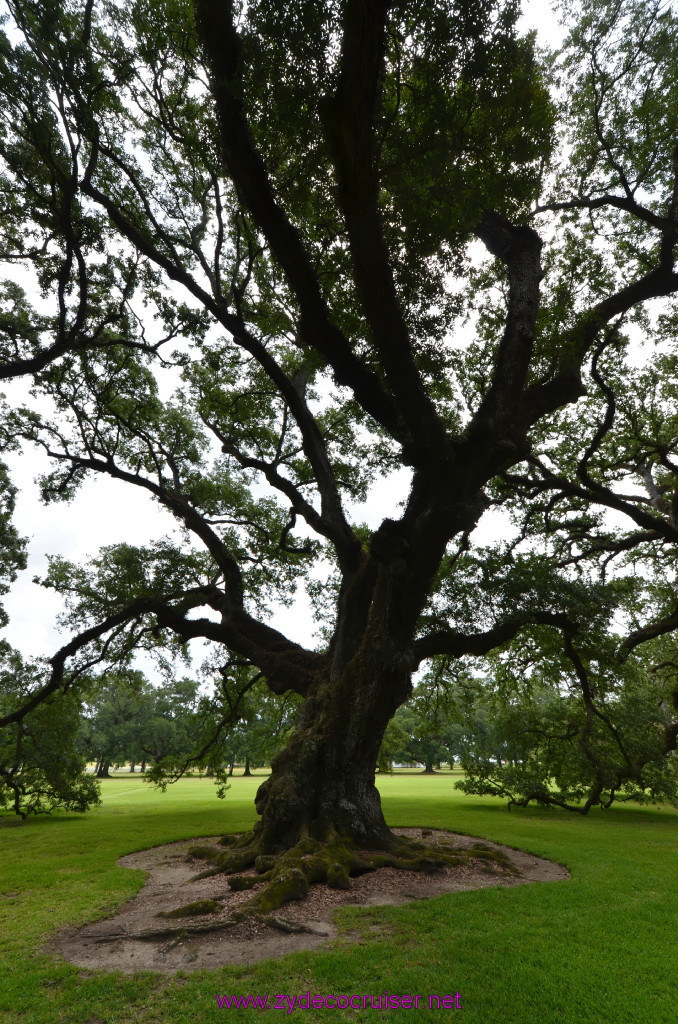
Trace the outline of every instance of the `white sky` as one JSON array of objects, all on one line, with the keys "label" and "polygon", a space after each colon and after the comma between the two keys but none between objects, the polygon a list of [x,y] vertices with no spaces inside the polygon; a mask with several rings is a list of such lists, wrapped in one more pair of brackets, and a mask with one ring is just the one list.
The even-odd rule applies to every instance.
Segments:
[{"label": "white sky", "polygon": [[[32,582],[33,577],[43,575],[47,567],[47,554],[58,554],[70,560],[81,561],[96,553],[102,546],[117,543],[146,544],[170,531],[175,525],[173,517],[153,503],[147,496],[119,482],[102,478],[86,482],[71,505],[53,504],[47,507],[40,504],[35,477],[47,469],[47,459],[27,449],[23,453],[4,455],[19,491],[15,521],[20,533],[29,538],[29,564],[4,600],[11,622],[2,635],[27,657],[50,656],[67,640],[70,633],[58,634],[54,622],[62,606],[58,596]],[[362,517],[376,526],[386,514],[397,518],[397,502],[407,495],[407,473],[387,483],[380,483]],[[537,28],[540,43],[555,47],[563,34],[545,0],[527,0],[522,25],[525,29]],[[310,642],[311,625],[306,607],[299,602],[290,609],[281,609],[274,624],[299,642]],[[25,391],[25,382],[13,382],[2,387],[9,401],[19,403]],[[482,530],[488,540],[501,525],[501,519],[486,517]],[[143,667],[152,674],[147,663]]]}]

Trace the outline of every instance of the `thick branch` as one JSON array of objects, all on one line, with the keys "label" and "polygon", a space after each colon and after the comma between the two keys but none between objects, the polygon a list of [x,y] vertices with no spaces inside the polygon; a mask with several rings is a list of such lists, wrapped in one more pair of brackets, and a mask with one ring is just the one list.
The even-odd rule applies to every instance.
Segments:
[{"label": "thick branch", "polygon": [[202,603],[207,603],[222,615],[221,623],[208,619],[185,619],[185,608],[159,602],[147,604],[145,610],[154,614],[161,628],[169,628],[185,641],[200,637],[223,644],[252,662],[265,672],[269,687],[275,692],[283,692],[289,688],[304,695],[312,681],[313,672],[322,657],[294,643],[275,629],[255,619],[244,610],[244,586],[240,567],[226,546],[184,495],[172,492],[152,481],[117,467],[112,459],[80,458],[52,452],[53,457],[70,461],[75,465],[105,473],[150,491],[163,505],[184,522],[187,528],[202,540],[224,576],[226,584],[226,594],[213,587],[209,595],[204,593]]},{"label": "thick branch", "polygon": [[182,595],[180,604],[174,606],[153,597],[137,599],[93,626],[76,635],[50,659],[51,673],[48,682],[36,690],[14,711],[0,718],[0,728],[21,721],[37,707],[58,691],[70,684],[64,677],[66,662],[89,644],[114,630],[146,615],[154,615],[159,629],[169,629],[186,642],[195,638],[207,639],[230,648],[259,666],[266,675],[269,688],[278,694],[290,689],[304,696],[315,680],[315,673],[325,656],[303,648],[272,628],[255,620],[245,612],[237,612],[221,623],[207,618],[188,619],[187,611],[200,604],[216,604],[213,599],[208,602],[206,588],[197,588],[189,594]]},{"label": "thick branch", "polygon": [[250,138],[243,102],[239,39],[234,22],[233,0],[194,0],[198,30],[209,65],[220,128],[225,166],[245,206],[266,239],[274,256],[282,268],[299,303],[302,316],[300,335],[302,341],[322,354],[334,370],[336,382],[350,388],[363,408],[395,438],[401,431],[392,401],[383,389],[377,377],[356,358],[347,339],[332,322],[315,271],[299,234],[276,199],[267,171]]},{"label": "thick branch", "polygon": [[476,233],[491,253],[505,264],[508,276],[509,292],[505,328],[498,350],[491,384],[469,430],[469,434],[486,427],[488,422],[500,428],[513,419],[525,385],[534,347],[536,318],[539,306],[539,288],[541,277],[540,254],[543,242],[530,227],[515,225],[493,213],[487,213],[476,229]]},{"label": "thick branch", "polygon": [[317,671],[325,662],[325,656],[308,650],[295,643],[273,628],[255,619],[240,609],[225,612],[220,623],[206,618],[188,619],[179,611],[170,606],[154,609],[159,628],[169,628],[184,641],[199,638],[211,640],[246,658],[264,672],[269,689],[278,695],[292,689],[304,697],[317,680]]},{"label": "thick branch", "polygon": [[473,634],[467,634],[452,630],[445,630],[429,634],[415,641],[414,646],[414,658],[415,666],[429,658],[443,654],[458,658],[466,655],[473,656],[482,656],[515,637],[522,629],[534,625],[548,625],[570,633],[577,632],[578,626],[564,613],[556,613],[536,611],[532,612],[527,611],[508,618],[485,632]]},{"label": "thick branch", "polygon": [[621,650],[626,654],[641,644],[660,636],[678,629],[678,606],[673,612],[666,616],[634,631],[624,641],[621,646]]},{"label": "thick branch", "polygon": [[411,340],[397,294],[378,203],[379,181],[376,156],[375,118],[379,99],[383,68],[388,0],[349,0],[345,8],[339,82],[336,96],[327,107],[325,120],[335,152],[339,186],[339,202],[347,227],[357,289],[368,324],[398,410],[417,451],[416,465],[438,466],[450,439],[422,382],[413,357]]},{"label": "thick branch", "polygon": [[655,214],[628,196],[622,197],[608,194],[594,197],[588,196],[579,197],[570,200],[545,204],[535,208],[534,213],[566,211],[581,209],[591,211],[602,208],[612,207],[628,213],[651,226],[660,230],[664,230],[667,224],[666,219]]},{"label": "thick branch", "polygon": [[575,400],[585,393],[580,374],[581,365],[587,353],[594,344],[601,330],[614,318],[651,299],[669,295],[678,291],[678,273],[661,265],[601,301],[580,317],[577,325],[565,334],[559,344],[559,369],[551,378],[534,385],[526,391],[523,407],[523,414],[526,425],[532,424],[565,404]]}]

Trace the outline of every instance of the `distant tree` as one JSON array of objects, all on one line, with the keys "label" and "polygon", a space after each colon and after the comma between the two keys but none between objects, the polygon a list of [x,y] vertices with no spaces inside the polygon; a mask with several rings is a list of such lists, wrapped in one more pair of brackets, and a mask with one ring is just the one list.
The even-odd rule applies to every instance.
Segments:
[{"label": "distant tree", "polygon": [[80,743],[89,760],[96,761],[95,773],[99,777],[108,777],[110,766],[119,766],[129,761],[136,762],[144,759],[144,742],[151,732],[153,715],[154,695],[153,689],[140,671],[127,668],[121,668],[103,673],[94,681],[85,709],[81,725]]},{"label": "distant tree", "polygon": [[446,754],[441,737],[440,722],[429,718],[424,707],[417,701],[416,692],[412,702],[396,711],[393,722],[400,728],[403,741],[399,748],[391,751],[394,760],[407,763],[414,763],[422,765],[426,773],[432,773],[435,767]]},{"label": "distant tree", "polygon": [[177,759],[185,758],[195,749],[198,726],[198,706],[199,698],[197,681],[186,678],[182,678],[168,683],[151,691],[152,698],[149,713],[140,732],[139,748],[148,759],[157,765],[175,763]]},{"label": "distant tree", "polygon": [[[203,769],[219,785],[219,795],[224,795],[236,762],[245,763],[245,774],[249,774],[251,768],[269,764],[284,747],[293,728],[300,699],[291,691],[283,695],[272,694],[258,673],[245,663],[231,661],[221,667],[222,684],[211,696],[201,695],[193,702],[190,714],[182,718],[190,728],[190,738],[183,746],[177,745],[148,769],[146,777],[163,785],[190,769]],[[185,692],[190,696],[193,691],[190,686]],[[214,721],[221,723],[215,732]]]},{"label": "distant tree", "polygon": [[393,772],[394,762],[400,762],[409,760],[406,752],[410,737],[401,720],[403,709],[399,709],[389,723],[382,741],[377,764],[379,774],[388,774]]},{"label": "distant tree", "polygon": [[192,680],[179,679],[157,687],[152,686],[140,671],[127,668],[106,671],[96,678],[92,685],[81,727],[80,743],[90,760],[96,760],[98,777],[106,777],[111,766],[150,761],[156,766],[168,765],[184,758],[195,749],[198,720],[198,683]]},{"label": "distant tree", "polygon": [[[31,814],[48,813],[58,808],[81,812],[100,801],[97,783],[85,773],[86,762],[77,745],[82,695],[70,692],[56,694],[16,722],[0,731],[0,807],[8,807],[23,818]],[[21,704],[44,676],[44,667],[28,664],[5,643],[0,643],[0,715],[8,714]]]},{"label": "distant tree", "polygon": [[398,709],[392,721],[394,728],[385,737],[380,756],[386,763],[393,760],[423,764],[425,772],[431,773],[440,762],[454,756],[449,749],[451,733],[459,719],[457,710],[458,694],[444,670],[449,667],[449,662],[442,660],[417,683],[412,696],[406,705]]}]

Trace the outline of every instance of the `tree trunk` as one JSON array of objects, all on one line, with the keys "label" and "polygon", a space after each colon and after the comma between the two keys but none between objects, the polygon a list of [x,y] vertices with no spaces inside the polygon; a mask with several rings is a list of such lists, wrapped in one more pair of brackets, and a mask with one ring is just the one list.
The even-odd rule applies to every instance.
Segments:
[{"label": "tree trunk", "polygon": [[415,477],[409,501],[407,525],[386,519],[371,538],[369,553],[350,581],[342,583],[337,612],[337,622],[327,660],[319,665],[306,685],[297,723],[285,750],[272,759],[271,774],[258,790],[254,805],[262,820],[255,826],[255,841],[262,853],[279,853],[308,838],[324,842],[341,838],[358,849],[393,849],[398,843],[386,824],[374,778],[382,741],[390,719],[411,694],[412,645],[420,615],[450,536],[479,517],[482,505],[469,503],[451,526],[449,508],[434,515],[426,504],[427,486]]},{"label": "tree trunk", "polygon": [[98,763],[96,774],[96,778],[109,778],[110,776],[109,770],[110,764],[109,762],[103,760]]},{"label": "tree trunk", "polygon": [[377,761],[384,733],[393,713],[411,692],[410,674],[403,659],[395,656],[393,650],[373,650],[355,656],[338,679],[320,675],[300,710],[297,725],[286,748],[272,760],[272,774],[258,789],[255,806],[262,819],[255,827],[258,843],[265,852],[275,853],[290,848],[302,839],[310,837],[322,841],[341,836],[364,848],[378,848],[388,845],[391,836],[382,813],[380,797],[374,783]]},{"label": "tree trunk", "polygon": [[232,777],[233,776],[235,764],[232,760],[229,765],[228,777]]},{"label": "tree trunk", "polygon": [[134,762],[130,762],[129,769],[129,773],[134,773],[136,770],[136,763]]},{"label": "tree trunk", "polygon": [[249,756],[246,756],[245,765],[243,775],[243,777],[248,777],[252,775],[250,768],[250,763]]}]

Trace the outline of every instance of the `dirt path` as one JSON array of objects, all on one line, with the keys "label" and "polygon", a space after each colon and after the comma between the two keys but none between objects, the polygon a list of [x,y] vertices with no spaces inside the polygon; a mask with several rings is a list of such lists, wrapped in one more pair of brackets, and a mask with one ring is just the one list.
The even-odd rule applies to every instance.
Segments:
[{"label": "dirt path", "polygon": [[[475,842],[505,852],[521,875],[489,873],[482,860],[431,875],[385,867],[352,880],[351,891],[333,890],[324,885],[312,885],[306,899],[286,905],[281,911],[282,927],[304,929],[299,931],[281,931],[252,920],[217,930],[227,922],[233,908],[250,897],[250,892],[230,893],[224,874],[196,880],[196,876],[205,864],[185,857],[195,840],[165,845],[122,857],[120,865],[150,872],[143,889],[113,917],[61,934],[52,945],[52,950],[80,967],[126,971],[153,970],[165,973],[218,967],[227,964],[244,964],[279,957],[296,950],[317,948],[335,938],[338,931],[332,920],[334,908],[341,905],[392,905],[452,892],[491,886],[512,886],[541,881],[556,881],[570,877],[562,866],[507,847],[448,832],[423,832],[427,842],[448,842],[467,851]],[[172,921],[157,914],[209,898],[220,902],[217,911]],[[185,927],[186,934],[138,938],[139,934]],[[400,834],[421,838],[421,829],[395,829]],[[218,841],[200,839],[201,845]],[[210,931],[189,931],[205,927]]]}]

